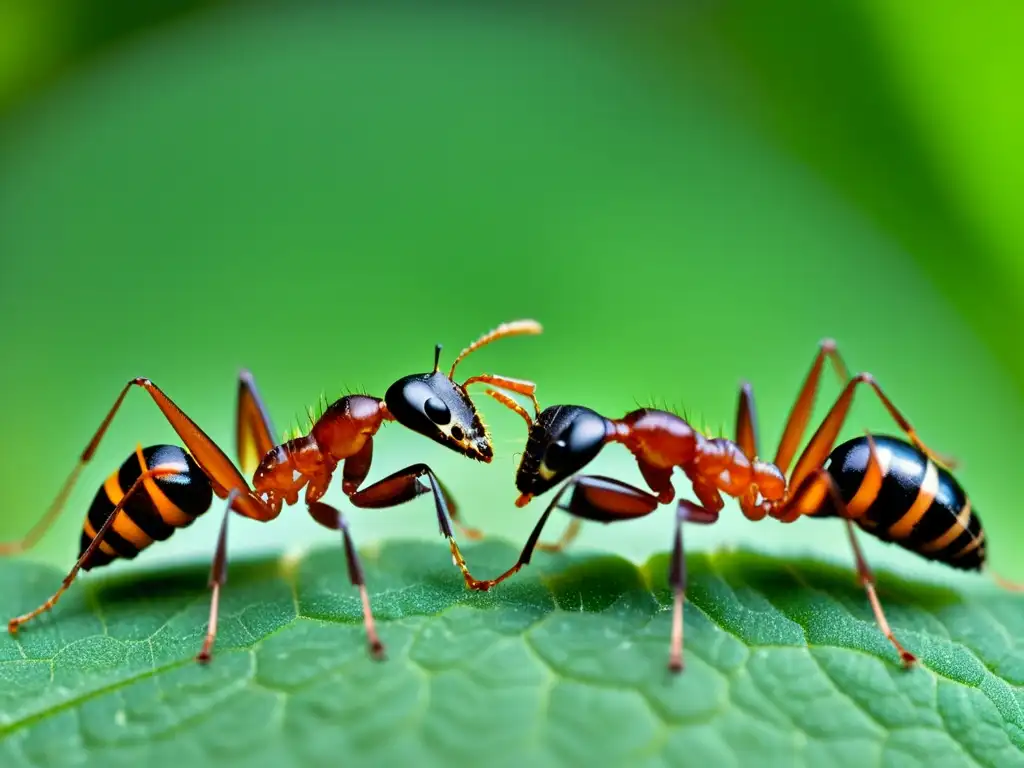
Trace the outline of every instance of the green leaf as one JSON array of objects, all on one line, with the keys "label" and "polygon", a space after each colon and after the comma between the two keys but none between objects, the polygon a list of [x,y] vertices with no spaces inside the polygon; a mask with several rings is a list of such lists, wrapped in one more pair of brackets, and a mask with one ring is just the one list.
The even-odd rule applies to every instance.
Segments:
[{"label": "green leaf", "polygon": [[[666,672],[671,610],[664,554],[640,568],[614,555],[541,555],[515,579],[489,593],[469,593],[440,542],[402,542],[364,553],[368,581],[388,659],[374,663],[367,654],[357,594],[348,584],[340,547],[277,560],[234,562],[223,598],[220,632],[214,660],[205,668],[192,661],[205,631],[208,597],[205,567],[90,575],[74,585],[53,613],[25,626],[16,638],[0,641],[0,765],[9,766],[221,765],[228,759],[255,766],[366,764],[522,766],[573,765],[1024,765],[1023,658],[1016,639],[1024,635],[1019,598],[965,578],[956,590],[879,576],[880,594],[897,635],[922,661],[906,671],[877,627],[852,571],[814,562],[732,552],[692,555],[686,615],[686,671],[677,677]],[[47,565],[0,563],[3,611],[10,616],[39,604],[58,585],[62,574]],[[518,551],[505,543],[489,542],[466,549],[476,575],[485,576],[507,567]]]}]

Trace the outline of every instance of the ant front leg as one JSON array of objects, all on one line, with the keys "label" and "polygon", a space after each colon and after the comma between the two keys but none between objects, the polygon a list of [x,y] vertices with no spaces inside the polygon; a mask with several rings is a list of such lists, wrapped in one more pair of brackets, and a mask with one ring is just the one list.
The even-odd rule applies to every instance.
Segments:
[{"label": "ant front leg", "polygon": [[451,522],[461,535],[471,541],[481,541],[485,536],[483,531],[477,528],[467,525],[463,514],[460,508],[456,505],[448,488],[440,480],[436,480],[448,505]]},{"label": "ant front leg", "polygon": [[[495,579],[480,581],[474,580],[471,588],[482,591],[486,591],[514,575],[524,566],[529,564],[534,551],[539,545],[540,536],[553,510],[560,509],[579,519],[585,519],[606,523],[643,517],[657,509],[659,502],[655,496],[628,484],[607,477],[582,475],[574,477],[560,488],[537,522],[516,564]],[[563,497],[571,492],[568,503],[563,507],[560,503]]]},{"label": "ant front leg", "polygon": [[[411,500],[425,493],[433,493],[440,533],[448,539],[453,558],[470,588],[477,589],[478,582],[473,578],[469,571],[452,530],[453,518],[457,516],[456,506],[448,493],[429,466],[419,463],[398,471],[366,488],[349,495],[349,499],[354,506],[361,508],[384,508],[396,506]],[[426,483],[421,481],[426,477]]]},{"label": "ant front leg", "polygon": [[342,476],[342,489],[344,494],[349,497],[356,492],[368,475],[372,464],[373,448],[373,437],[367,437],[363,446],[354,454],[344,460]]},{"label": "ant front leg", "polygon": [[[345,460],[343,468],[343,480],[342,487],[343,491],[351,500],[367,477],[372,463],[373,439],[368,437],[363,447],[356,453]],[[451,523],[458,529],[461,534],[472,540],[478,540],[483,538],[482,532],[477,529],[464,525],[457,507],[451,499],[451,495],[441,482],[437,481],[440,488],[448,503]]]}]

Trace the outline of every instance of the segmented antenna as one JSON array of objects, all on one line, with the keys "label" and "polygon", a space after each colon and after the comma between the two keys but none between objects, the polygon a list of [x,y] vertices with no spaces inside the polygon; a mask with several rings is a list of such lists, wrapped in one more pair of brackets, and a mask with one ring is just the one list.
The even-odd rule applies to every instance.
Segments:
[{"label": "segmented antenna", "polygon": [[501,324],[496,328],[482,336],[462,351],[452,364],[448,376],[451,379],[459,362],[474,351],[496,340],[509,336],[528,334],[539,334],[543,331],[541,324],[534,320],[524,319]]},{"label": "segmented antenna", "polygon": [[434,373],[438,372],[439,368],[439,358],[442,350],[442,346],[439,342],[435,347],[435,357],[433,371]]}]

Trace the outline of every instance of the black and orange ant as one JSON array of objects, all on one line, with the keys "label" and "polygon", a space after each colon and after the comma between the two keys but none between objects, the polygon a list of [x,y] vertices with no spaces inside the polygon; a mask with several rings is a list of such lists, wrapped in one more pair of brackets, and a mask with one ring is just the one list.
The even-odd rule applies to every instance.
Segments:
[{"label": "black and orange ant", "polygon": [[[477,382],[534,397],[535,385],[528,381],[490,374],[472,376],[459,385],[453,378],[457,364],[478,348],[504,337],[542,332],[540,324],[530,319],[502,324],[461,351],[446,375],[439,370],[441,344],[435,347],[433,371],[401,377],[388,388],[383,399],[359,394],[347,395],[330,404],[305,434],[276,446],[271,421],[250,373],[242,371],[238,392],[236,445],[241,473],[215,442],[148,378],[135,378],[125,385],[49,509],[22,540],[0,544],[0,555],[26,551],[42,536],[64,506],[82,470],[91,459],[129,390],[136,385],[149,393],[188,449],[167,445],[140,448],[98,489],[83,526],[79,557],[57,592],[39,607],[8,622],[9,633],[55,605],[80,571],[103,566],[118,558],[132,559],[155,541],[164,540],[208,510],[215,495],[226,503],[211,570],[211,604],[207,633],[196,659],[208,662],[215,641],[220,590],[227,577],[226,537],[229,511],[264,523],[278,517],[284,504],[295,505],[303,488],[308,512],[319,524],[342,532],[350,579],[360,592],[367,638],[373,656],[382,657],[384,648],[377,634],[359,560],[340,510],[321,501],[338,465],[342,464],[342,491],[357,508],[391,507],[432,492],[439,526],[467,582],[471,580],[452,530],[453,523],[465,533],[474,533],[458,524],[457,509],[447,491],[427,464],[413,464],[359,491],[370,470],[374,435],[385,422],[394,421],[468,457],[486,463],[494,457],[490,437],[466,388]],[[252,488],[242,475],[252,473]]]},{"label": "black and orange ant", "polygon": [[[768,516],[790,523],[803,516],[841,517],[846,524],[859,575],[879,626],[907,667],[917,659],[895,639],[876,593],[874,577],[856,541],[853,523],[874,537],[893,542],[924,557],[964,570],[979,570],[985,562],[984,532],[965,492],[948,470],[953,463],[929,450],[869,372],[850,377],[832,339],[821,346],[787,422],[773,463],[760,460],[751,385],[743,384],[739,399],[736,440],[706,437],[680,417],[667,411],[644,408],[632,411],[620,419],[609,419],[584,406],[552,405],[532,419],[520,405],[517,411],[529,424],[528,441],[516,474],[519,508],[566,480],[537,522],[516,564],[496,579],[471,581],[471,589],[488,590],[528,565],[535,548],[558,552],[576,536],[582,519],[607,523],[638,518],[675,499],[671,473],[678,467],[684,472],[699,502],[679,499],[668,578],[674,597],[669,666],[674,672],[683,669],[683,607],[686,579],[681,523],[713,523],[724,505],[722,494],[738,499],[743,514],[753,522]],[[845,420],[856,389],[861,383],[870,386],[909,440],[868,434],[833,447]],[[609,443],[621,443],[635,456],[642,476],[655,495],[610,477],[577,474]],[[808,425],[826,357],[830,360],[845,387],[786,478],[787,473]],[[552,511],[558,507],[574,517],[556,544],[539,543],[541,532]],[[504,402],[510,398],[489,390],[494,398]]]}]

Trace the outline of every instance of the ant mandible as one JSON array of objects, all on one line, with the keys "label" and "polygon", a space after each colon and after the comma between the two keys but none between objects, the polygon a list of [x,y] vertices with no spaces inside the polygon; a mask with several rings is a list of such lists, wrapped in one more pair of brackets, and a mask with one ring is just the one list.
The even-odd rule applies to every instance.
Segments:
[{"label": "ant mandible", "polygon": [[134,378],[125,385],[48,510],[22,540],[0,544],[0,556],[28,550],[57,518],[85,465],[90,461],[129,390],[136,385],[148,392],[188,449],[165,445],[137,449],[98,491],[84,521],[79,557],[59,588],[43,605],[8,622],[13,635],[21,625],[53,607],[80,571],[102,566],[120,558],[132,559],[156,540],[166,540],[177,528],[186,527],[209,509],[214,494],[226,503],[210,574],[211,602],[207,633],[196,660],[209,662],[216,636],[219,598],[227,573],[226,525],[231,511],[263,523],[278,517],[284,504],[295,505],[303,488],[308,511],[319,524],[342,532],[350,580],[360,591],[365,631],[372,655],[381,659],[384,649],[376,630],[359,560],[341,511],[321,501],[340,462],[343,492],[357,508],[393,507],[428,492],[433,494],[440,532],[448,539],[453,558],[469,584],[471,580],[451,526],[473,537],[478,533],[462,526],[449,493],[426,464],[413,464],[359,491],[370,470],[374,436],[384,422],[395,421],[465,456],[488,464],[494,455],[488,431],[466,389],[470,384],[483,383],[535,398],[533,382],[493,374],[474,375],[459,385],[453,378],[457,364],[474,351],[502,337],[541,333],[542,326],[534,320],[519,320],[500,325],[463,349],[446,375],[439,370],[441,344],[436,345],[432,372],[405,376],[395,381],[381,398],[358,394],[346,395],[331,403],[305,434],[276,446],[270,419],[250,372],[242,371],[238,389],[236,447],[243,473],[253,475],[252,488],[217,444],[148,378]]},{"label": "ant mandible", "polygon": [[[642,517],[676,498],[671,479],[675,467],[682,468],[700,504],[683,499],[678,501],[668,580],[674,595],[669,668],[677,672],[683,668],[683,604],[686,580],[681,523],[714,523],[724,505],[722,494],[738,499],[741,512],[753,522],[769,516],[790,523],[803,516],[839,517],[845,520],[858,572],[878,624],[907,667],[917,659],[894,638],[877,595],[874,578],[855,537],[854,522],[866,533],[897,544],[922,556],[963,570],[979,570],[985,562],[984,532],[966,494],[948,470],[954,462],[930,451],[869,372],[850,377],[833,340],[824,340],[787,421],[774,462],[760,461],[752,387],[746,382],[741,388],[737,416],[737,440],[706,437],[676,414],[644,407],[612,420],[580,405],[556,405],[537,413],[534,421],[520,405],[517,410],[529,426],[529,438],[516,475],[519,508],[571,477],[556,494],[534,528],[516,564],[497,579],[471,581],[472,589],[488,590],[528,565],[534,550],[560,551],[576,536],[582,519],[608,523]],[[867,434],[833,448],[859,384],[868,384],[909,440]],[[641,475],[655,495],[607,476],[577,475],[609,443],[622,443],[636,458]],[[827,357],[845,386],[786,479],[786,474],[806,431]],[[540,543],[541,531],[555,507],[574,517],[556,544]],[[489,389],[489,394],[507,405],[511,398]],[[997,577],[1005,587],[1016,586]]]}]

